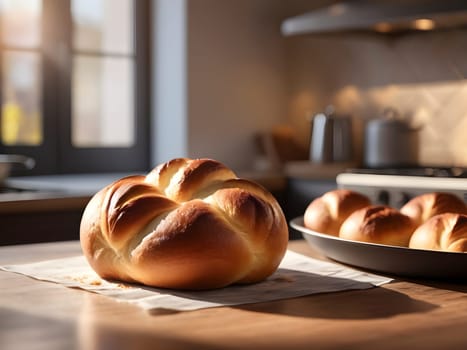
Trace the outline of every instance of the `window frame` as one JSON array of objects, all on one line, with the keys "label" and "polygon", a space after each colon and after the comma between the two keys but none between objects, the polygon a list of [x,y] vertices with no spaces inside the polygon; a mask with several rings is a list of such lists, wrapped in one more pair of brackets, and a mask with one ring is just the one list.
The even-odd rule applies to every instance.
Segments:
[{"label": "window frame", "polygon": [[[150,0],[134,0],[134,87],[134,144],[129,147],[93,147],[79,148],[72,145],[71,133],[72,113],[72,61],[73,55],[72,46],[72,29],[71,0],[43,0],[41,60],[42,80],[42,98],[41,103],[43,135],[42,143],[37,146],[9,145],[0,144],[0,153],[20,154],[32,157],[36,160],[36,167],[30,170],[14,169],[12,175],[21,175],[88,173],[123,172],[145,171],[149,166],[149,137],[150,123],[149,119],[150,73],[149,26]],[[2,52],[7,48],[2,46]]]}]

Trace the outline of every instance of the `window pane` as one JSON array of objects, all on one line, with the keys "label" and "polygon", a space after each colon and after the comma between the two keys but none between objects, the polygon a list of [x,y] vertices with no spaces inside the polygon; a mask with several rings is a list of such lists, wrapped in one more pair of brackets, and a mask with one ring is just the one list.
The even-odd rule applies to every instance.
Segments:
[{"label": "window pane", "polygon": [[42,141],[41,91],[40,88],[40,58],[38,53],[18,52],[9,51],[3,53],[2,77],[2,110],[1,117],[2,143],[8,145],[39,145]]},{"label": "window pane", "polygon": [[41,29],[40,31],[41,22],[42,0],[0,0],[0,12],[1,16],[0,21],[0,29],[3,43],[6,45],[29,48],[39,46],[41,38]]},{"label": "window pane", "polygon": [[74,49],[81,50],[102,51],[108,53],[129,54],[133,53],[133,0],[72,0],[72,14],[74,26],[73,31],[73,45]]},{"label": "window pane", "polygon": [[72,106],[72,142],[75,147],[107,147],[111,146],[122,147],[132,146],[134,142],[134,129],[133,68],[133,59],[99,56],[75,55],[73,62]]}]

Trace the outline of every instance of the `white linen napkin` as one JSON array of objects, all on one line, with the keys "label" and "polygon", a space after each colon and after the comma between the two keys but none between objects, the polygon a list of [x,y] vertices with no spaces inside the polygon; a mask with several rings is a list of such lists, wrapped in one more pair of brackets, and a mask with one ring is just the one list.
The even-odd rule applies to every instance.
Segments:
[{"label": "white linen napkin", "polygon": [[263,282],[249,285],[234,285],[219,289],[204,291],[185,291],[154,288],[135,284],[112,282],[101,279],[92,269],[87,262],[84,256],[80,256],[16,265],[0,266],[0,269],[25,275],[39,280],[57,283],[69,287],[78,288],[108,296],[117,300],[135,304],[147,310],[161,309],[182,311],[202,309],[212,307],[247,304],[277,300],[314,294],[356,289],[367,289],[390,282],[390,278],[383,277],[349,268],[338,264],[314,259],[288,250],[277,271]]}]

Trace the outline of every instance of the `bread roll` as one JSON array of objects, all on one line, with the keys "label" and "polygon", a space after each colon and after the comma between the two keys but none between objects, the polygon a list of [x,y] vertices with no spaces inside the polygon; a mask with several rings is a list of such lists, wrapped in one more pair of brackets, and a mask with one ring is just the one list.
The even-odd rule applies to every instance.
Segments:
[{"label": "bread roll", "polygon": [[440,192],[433,192],[420,195],[412,199],[403,206],[400,210],[402,213],[410,217],[415,223],[418,226],[422,224],[432,217],[436,215],[448,212],[464,214],[467,214],[467,208],[465,203],[460,198],[453,194]]},{"label": "bread roll", "polygon": [[304,225],[308,228],[318,232],[325,233],[336,236],[338,235],[341,225],[348,216],[356,210],[370,205],[370,199],[359,193],[353,191],[341,189],[330,191],[312,201],[306,209],[304,216]]},{"label": "bread roll", "polygon": [[95,194],[85,209],[81,222],[80,235],[82,249],[91,266],[102,278],[140,283],[154,287],[185,289],[206,289],[223,287],[233,283],[251,283],[263,280],[275,271],[285,253],[288,241],[288,227],[280,206],[272,195],[258,184],[239,178],[229,169],[217,161],[206,159],[194,160],[182,158],[172,160],[157,167],[146,176],[130,176],[114,182]]},{"label": "bread roll", "polygon": [[342,225],[339,233],[339,237],[350,240],[389,245],[402,246],[408,246],[410,238],[415,228],[416,228],[411,219],[407,216],[401,213],[396,209],[387,206],[373,205],[358,210],[349,216]]},{"label": "bread roll", "polygon": [[416,229],[410,240],[409,247],[412,248],[432,250],[437,250],[455,252],[463,252],[467,253],[467,215],[455,213],[442,213],[431,218]]}]

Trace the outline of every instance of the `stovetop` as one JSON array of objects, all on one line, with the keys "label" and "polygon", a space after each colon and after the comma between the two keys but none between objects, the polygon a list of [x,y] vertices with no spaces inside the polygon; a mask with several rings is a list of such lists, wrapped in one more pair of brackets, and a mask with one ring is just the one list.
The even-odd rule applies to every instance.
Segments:
[{"label": "stovetop", "polygon": [[439,191],[452,193],[462,198],[467,202],[467,168],[441,167],[416,167],[414,168],[362,169],[361,168],[349,169],[345,172],[337,175],[336,180],[338,187],[357,191],[366,195],[375,203],[388,205],[399,208],[412,198],[423,193]]},{"label": "stovetop", "polygon": [[436,177],[449,178],[467,178],[467,168],[461,167],[434,167],[428,166],[426,167],[413,167],[391,168],[355,168],[347,169],[345,173],[360,174],[389,175],[408,176]]}]

